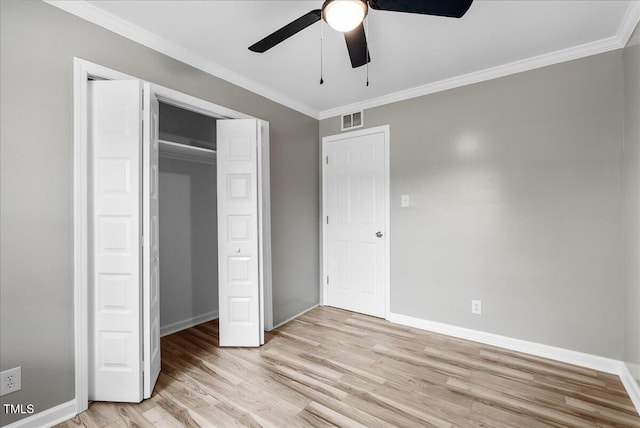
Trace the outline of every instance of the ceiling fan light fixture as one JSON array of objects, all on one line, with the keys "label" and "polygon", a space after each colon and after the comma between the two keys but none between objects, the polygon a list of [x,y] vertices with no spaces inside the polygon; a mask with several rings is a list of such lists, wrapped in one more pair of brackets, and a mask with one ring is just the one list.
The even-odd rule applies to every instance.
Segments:
[{"label": "ceiling fan light fixture", "polygon": [[327,0],[324,4],[322,10],[323,18],[334,30],[341,32],[348,32],[356,28],[364,19],[368,12],[368,7],[366,1],[362,0]]}]

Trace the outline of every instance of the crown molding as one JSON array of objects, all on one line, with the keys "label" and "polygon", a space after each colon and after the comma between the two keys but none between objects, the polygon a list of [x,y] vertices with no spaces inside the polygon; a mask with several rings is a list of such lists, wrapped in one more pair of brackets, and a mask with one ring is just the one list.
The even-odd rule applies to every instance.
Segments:
[{"label": "crown molding", "polygon": [[321,120],[347,113],[376,107],[489,80],[610,51],[624,47],[632,34],[640,19],[640,0],[635,0],[631,2],[614,36],[596,41],[518,61],[438,81],[377,97],[321,111],[315,109],[226,68],[195,53],[132,24],[82,0],[42,0],[47,3],[150,48],[266,98],[316,119]]},{"label": "crown molding", "polygon": [[419,86],[359,102],[321,111],[318,116],[320,120],[348,113],[372,108],[392,103],[481,82],[572,60],[613,50],[622,47],[617,37],[613,36],[605,39],[581,45],[494,67]]},{"label": "crown molding", "polygon": [[468,85],[560,63],[606,52],[617,49],[624,48],[640,19],[640,0],[634,0],[630,4],[621,22],[615,35],[611,37],[514,62],[419,86],[359,102],[321,111],[318,118],[321,120],[340,115],[371,108]]},{"label": "crown molding", "polygon": [[311,117],[317,119],[318,111],[283,94],[245,77],[197,54],[179,45],[169,41],[130,23],[83,0],[43,0],[44,2],[102,27],[115,33],[212,75]]},{"label": "crown molding", "polygon": [[616,36],[622,48],[626,46],[636,27],[640,21],[640,0],[633,0],[630,4],[624,17],[618,29]]}]

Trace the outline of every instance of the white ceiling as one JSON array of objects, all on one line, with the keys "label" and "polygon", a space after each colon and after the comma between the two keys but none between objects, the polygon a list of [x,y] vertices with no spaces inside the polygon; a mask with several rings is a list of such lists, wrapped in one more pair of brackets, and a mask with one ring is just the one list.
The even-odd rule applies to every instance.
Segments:
[{"label": "white ceiling", "polygon": [[307,1],[103,1],[59,2],[54,4],[165,53],[315,117],[324,117],[359,106],[370,106],[405,98],[621,47],[629,36],[640,14],[639,2],[606,0],[570,1],[533,0],[490,1],[476,0],[463,18],[457,19],[371,10],[368,19],[368,38],[372,60],[369,66],[370,85],[366,86],[366,67],[351,69],[343,36],[324,24],[324,85],[320,85],[320,40],[321,24],[317,23],[263,54],[248,51],[248,46],[312,9],[320,8],[323,0]]}]

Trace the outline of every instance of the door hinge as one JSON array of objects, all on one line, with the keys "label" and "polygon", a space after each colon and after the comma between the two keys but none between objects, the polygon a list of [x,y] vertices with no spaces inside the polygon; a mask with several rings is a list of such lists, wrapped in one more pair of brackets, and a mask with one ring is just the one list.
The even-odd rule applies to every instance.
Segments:
[{"label": "door hinge", "polygon": [[327,216],[326,219],[326,223],[328,226],[329,222],[329,216]]},{"label": "door hinge", "polygon": [[329,285],[329,276],[327,276],[326,283],[327,281],[327,285]]},{"label": "door hinge", "polygon": [[326,163],[328,166],[329,163],[329,159],[327,155],[326,157]]}]

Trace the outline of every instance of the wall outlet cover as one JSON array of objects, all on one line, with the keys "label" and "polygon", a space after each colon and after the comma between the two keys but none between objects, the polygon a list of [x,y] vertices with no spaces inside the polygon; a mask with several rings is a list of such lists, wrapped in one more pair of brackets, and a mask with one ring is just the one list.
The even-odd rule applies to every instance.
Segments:
[{"label": "wall outlet cover", "polygon": [[0,374],[0,396],[2,396],[21,390],[21,367],[19,366],[14,368],[3,371]]}]

